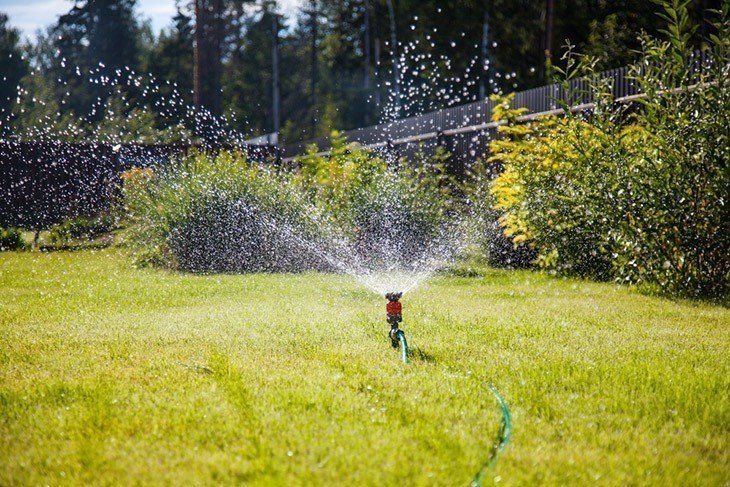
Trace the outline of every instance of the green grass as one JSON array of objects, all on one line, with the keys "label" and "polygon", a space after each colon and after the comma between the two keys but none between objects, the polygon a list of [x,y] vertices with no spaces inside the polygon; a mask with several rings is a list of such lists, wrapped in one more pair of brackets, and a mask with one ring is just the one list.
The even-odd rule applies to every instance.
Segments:
[{"label": "green grass", "polygon": [[436,277],[404,299],[405,330],[414,352],[410,365],[403,365],[387,343],[383,301],[343,275],[190,275],[132,267],[121,252],[111,249],[100,252],[0,253],[0,485],[123,485],[146,484],[195,485],[467,485],[484,461],[500,427],[500,408],[481,382],[490,382],[503,394],[513,414],[513,437],[487,479],[506,485],[727,485],[730,478],[730,310],[721,307],[645,296],[610,285],[554,278],[530,272],[485,271],[476,277]]}]

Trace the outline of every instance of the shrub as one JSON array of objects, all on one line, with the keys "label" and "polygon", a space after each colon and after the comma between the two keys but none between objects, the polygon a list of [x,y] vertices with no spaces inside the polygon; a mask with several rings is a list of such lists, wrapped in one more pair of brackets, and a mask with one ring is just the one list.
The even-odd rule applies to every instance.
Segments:
[{"label": "shrub", "polygon": [[511,268],[526,268],[531,266],[537,257],[535,250],[527,245],[514,245],[511,239],[504,234],[500,218],[500,212],[494,208],[496,200],[490,191],[494,177],[491,168],[485,165],[476,165],[468,174],[461,188],[467,202],[466,211],[463,216],[466,220],[467,241],[470,245],[469,253],[481,259],[486,259],[486,263],[491,266]]},{"label": "shrub", "polygon": [[430,161],[422,157],[413,164],[403,160],[397,161],[392,169],[382,157],[353,143],[349,143],[335,132],[332,141],[332,147],[329,156],[317,156],[315,147],[299,160],[299,171],[294,180],[313,204],[332,216],[338,227],[354,241],[360,255],[372,265],[398,264],[403,267],[418,265],[448,240],[446,228],[454,229],[458,204],[453,179],[447,174],[443,162],[444,154],[438,153]]},{"label": "shrub", "polygon": [[4,229],[0,228],[0,251],[10,251],[25,250],[25,244],[20,230],[14,228]]},{"label": "shrub", "polygon": [[105,214],[92,217],[85,217],[83,216],[68,220],[62,223],[52,226],[49,232],[48,239],[48,243],[55,246],[64,245],[68,245],[80,240],[92,240],[111,231],[116,225],[115,219],[110,215]]},{"label": "shrub", "polygon": [[240,272],[322,270],[364,266],[368,269],[395,265],[402,269],[420,265],[453,235],[444,232],[452,206],[448,196],[451,186],[442,166],[434,164],[422,167],[412,167],[403,163],[398,171],[391,170],[382,158],[336,137],[330,157],[319,157],[312,151],[300,160],[298,171],[287,172],[248,163],[240,154],[223,153],[217,157],[197,154],[160,169],[132,169],[122,174],[125,211],[132,225],[130,234],[139,263],[153,263],[196,272]]},{"label": "shrub", "polygon": [[125,210],[132,225],[130,236],[139,263],[154,263],[195,272],[217,272],[297,271],[314,268],[325,268],[329,265],[317,253],[315,233],[318,216],[315,209],[308,205],[286,176],[264,167],[248,163],[242,154],[225,152],[215,157],[200,153],[180,160],[154,172],[150,169],[133,169],[122,175]]},{"label": "shrub", "polygon": [[667,42],[644,37],[642,57],[632,74],[644,93],[635,114],[627,115],[624,108],[615,104],[604,82],[595,78],[594,62],[583,57],[573,70],[563,73],[568,79],[580,72],[590,75],[597,106],[588,122],[570,114],[562,120],[548,119],[529,124],[508,125],[503,130],[512,137],[492,143],[493,158],[506,166],[492,187],[505,231],[517,245],[530,245],[538,251],[538,260],[543,267],[597,277],[610,277],[625,283],[657,283],[666,294],[701,297],[720,297],[728,294],[730,274],[730,218],[728,207],[730,184],[727,171],[730,144],[727,121],[730,117],[729,64],[730,28],[728,18],[730,5],[724,5],[714,34],[708,40],[710,61],[699,70],[691,49],[686,7],[677,1],[663,4],[669,24]]},{"label": "shrub", "polygon": [[[495,207],[503,212],[500,219],[506,235],[519,247],[526,244],[535,250],[537,264],[541,267],[605,280],[610,274],[610,256],[602,252],[606,221],[597,207],[598,201],[603,199],[604,186],[598,181],[604,169],[597,164],[601,159],[593,156],[602,150],[606,136],[587,123],[573,118],[560,119],[549,117],[536,122],[522,125],[504,125],[499,128],[501,133],[511,135],[508,139],[496,141],[491,144],[492,154],[489,161],[500,161],[504,166],[503,172],[494,180],[491,191],[496,200]],[[575,150],[578,140],[582,144],[583,154]]]}]

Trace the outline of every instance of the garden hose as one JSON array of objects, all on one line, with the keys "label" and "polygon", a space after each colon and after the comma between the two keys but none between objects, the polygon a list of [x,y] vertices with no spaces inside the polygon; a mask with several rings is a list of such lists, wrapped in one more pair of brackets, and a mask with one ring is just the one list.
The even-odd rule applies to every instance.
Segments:
[{"label": "garden hose", "polygon": [[[493,467],[502,451],[504,450],[509,442],[511,434],[511,414],[504,399],[498,391],[493,386],[488,383],[483,383],[497,401],[501,410],[502,423],[497,439],[493,445],[486,459],[470,484],[470,487],[481,487],[484,478],[489,469]],[[402,330],[398,330],[396,335],[401,345],[402,360],[404,364],[408,364],[408,357],[409,351],[407,341],[405,335]],[[469,376],[456,373],[467,379]],[[445,369],[453,373],[448,367],[444,366]]]},{"label": "garden hose", "polygon": [[[505,401],[498,391],[490,384],[484,382],[484,385],[496,399],[501,408],[502,423],[497,440],[493,445],[486,459],[470,484],[473,487],[481,487],[484,478],[487,472],[496,462],[499,455],[506,447],[509,441],[511,433],[511,416]],[[388,293],[384,296],[389,300],[385,310],[389,321],[394,328],[399,323],[402,310],[402,306],[399,300],[403,293]],[[400,344],[401,358],[404,364],[408,364],[409,347],[404,332],[398,328],[394,335]],[[450,368],[443,366],[448,370]]]},{"label": "garden hose", "polygon": [[396,333],[397,338],[400,343],[401,355],[402,360],[404,364],[408,364],[408,358],[409,350],[406,338],[404,333],[402,330],[398,330]]},{"label": "garden hose", "polygon": [[484,383],[487,388],[497,400],[501,408],[502,422],[497,441],[494,444],[486,460],[470,485],[473,487],[480,487],[486,473],[495,463],[499,455],[506,447],[509,441],[511,433],[511,416],[508,408],[503,398],[495,388],[489,384]]}]

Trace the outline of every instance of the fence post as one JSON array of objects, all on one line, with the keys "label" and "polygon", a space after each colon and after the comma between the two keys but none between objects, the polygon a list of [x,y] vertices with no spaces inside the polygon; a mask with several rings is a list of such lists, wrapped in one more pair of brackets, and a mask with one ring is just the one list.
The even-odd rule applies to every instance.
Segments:
[{"label": "fence post", "polygon": [[398,152],[395,145],[391,139],[386,140],[386,153],[385,151],[386,159],[386,163],[390,169],[397,169],[398,165]]},{"label": "fence post", "polygon": [[436,145],[437,149],[443,147],[445,142],[445,140],[443,132],[441,128],[439,126],[436,131]]}]

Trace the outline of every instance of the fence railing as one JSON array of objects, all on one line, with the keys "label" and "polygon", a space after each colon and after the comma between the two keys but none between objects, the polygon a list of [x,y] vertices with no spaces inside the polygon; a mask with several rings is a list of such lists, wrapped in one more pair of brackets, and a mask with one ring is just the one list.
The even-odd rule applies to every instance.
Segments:
[{"label": "fence railing", "polygon": [[[466,164],[486,153],[488,143],[499,123],[491,121],[495,102],[487,99],[390,122],[343,132],[348,141],[356,142],[367,148],[375,149],[386,148],[398,155],[408,155],[417,150],[427,154],[436,147],[443,146],[460,160],[460,164]],[[514,93],[513,107],[527,109],[527,119],[562,112],[560,100],[566,102],[576,110],[590,109],[594,103],[594,92],[590,89],[590,81],[585,78],[571,79],[567,85],[553,84]],[[630,76],[631,65],[600,72],[598,78],[608,81],[614,99],[618,101],[632,99],[641,94],[638,86]],[[325,155],[332,144],[329,138],[323,137],[284,145],[281,149],[284,160],[289,160],[303,153],[313,144]],[[709,51],[698,51],[692,57],[692,82],[699,82],[699,76],[709,59]]]}]

